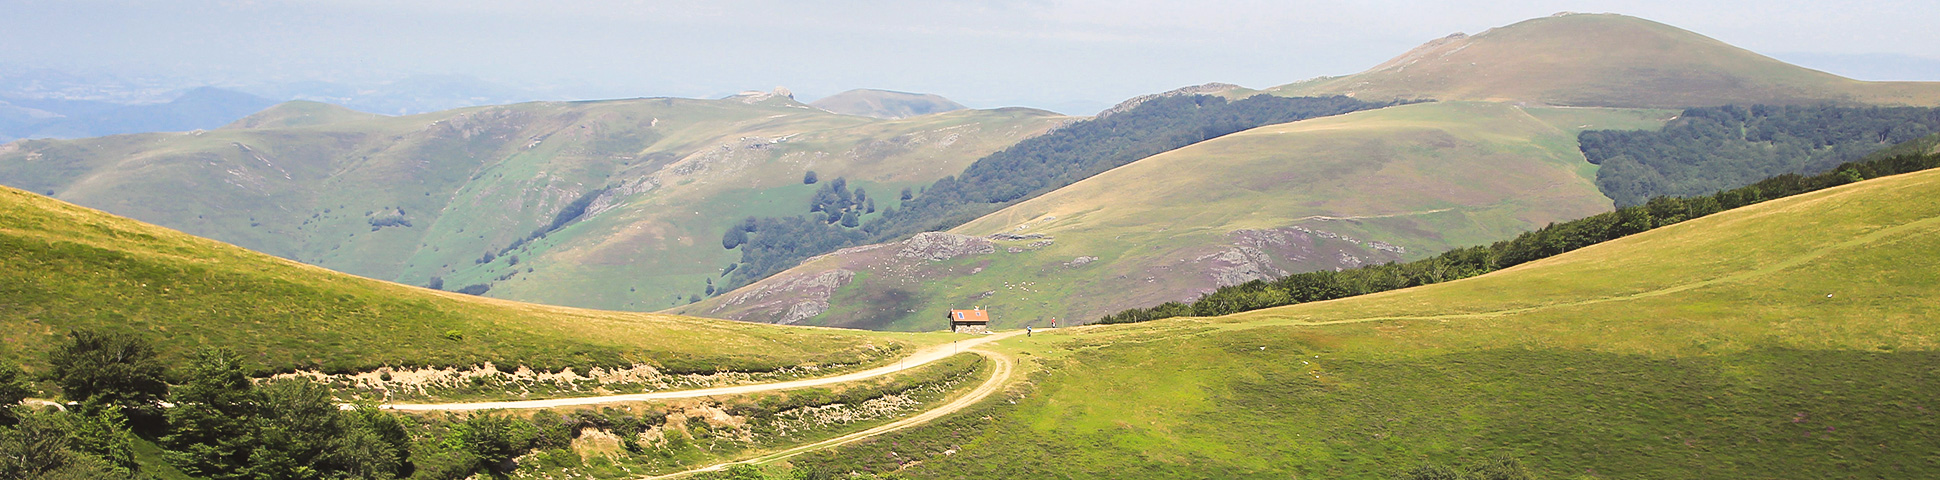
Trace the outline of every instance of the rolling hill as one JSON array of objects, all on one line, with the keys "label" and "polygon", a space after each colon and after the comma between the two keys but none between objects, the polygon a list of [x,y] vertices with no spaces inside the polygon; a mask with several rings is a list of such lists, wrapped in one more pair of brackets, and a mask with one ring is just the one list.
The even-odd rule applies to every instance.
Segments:
[{"label": "rolling hill", "polygon": [[1619,14],[1565,14],[1519,22],[1471,36],[1459,33],[1429,42],[1359,74],[1315,79],[1267,89],[1270,94],[1291,95],[1343,94],[1368,99],[1419,99],[1524,102],[1563,106],[1670,108],[1732,104],[1815,104],[1825,102],[1884,105],[1940,105],[1940,86],[1930,82],[1864,82],[1795,66],[1673,26]]},{"label": "rolling hill", "polygon": [[904,118],[967,109],[962,105],[935,94],[921,94],[869,89],[857,89],[843,92],[810,102],[811,106],[835,113],[886,119]]},{"label": "rolling hill", "polygon": [[[1345,94],[1367,99],[1433,99],[1440,100],[1254,129],[1143,159],[940,233],[824,256],[755,284],[670,312],[756,321],[911,330],[936,329],[943,309],[987,305],[1000,325],[1048,325],[1054,317],[1067,326],[1126,308],[1194,298],[1217,287],[1301,272],[1421,258],[1455,247],[1489,243],[1553,222],[1609,211],[1613,201],[1594,184],[1599,167],[1586,161],[1576,142],[1582,130],[1655,130],[1681,112],[1660,107],[1756,102],[1936,105],[1940,100],[1940,83],[1854,81],[1795,67],[1680,29],[1628,16],[1573,14],[1525,21],[1471,37],[1444,39],[1362,74],[1279,87],[1265,92],[1277,95]],[[1239,97],[1258,93],[1234,85],[1210,84],[1179,91]],[[948,253],[928,254],[939,245],[951,245]]]},{"label": "rolling hill", "polygon": [[0,344],[0,359],[35,368],[70,329],[88,328],[135,333],[156,342],[166,358],[185,358],[196,346],[227,345],[270,372],[313,368],[334,372],[366,371],[381,366],[406,367],[471,366],[487,362],[547,369],[644,364],[672,371],[765,370],[811,363],[852,363],[882,356],[885,349],[922,340],[843,330],[778,327],[667,315],[598,311],[520,303],[437,291],[356,277],[273,257],[10,188],[0,187]]},{"label": "rolling hill", "polygon": [[659,310],[704,294],[734,256],[717,248],[721,229],[747,216],[770,215],[803,203],[817,187],[801,183],[807,170],[885,193],[950,175],[977,158],[1065,121],[1063,117],[1028,109],[966,110],[897,121],[832,114],[808,107],[781,93],[759,92],[719,100],[657,99],[535,103],[471,108],[402,117],[375,116],[311,102],[285,103],[213,131],[126,135],[75,140],[29,140],[0,146],[0,183],[271,254],[371,278],[489,291],[487,295],[565,305],[632,310]]},{"label": "rolling hill", "polygon": [[1594,170],[1575,148],[1575,132],[1584,128],[1648,128],[1675,112],[1643,110],[1526,108],[1497,103],[1446,102],[1408,105],[1258,128],[1143,159],[997,212],[945,233],[923,234],[908,241],[825,256],[744,289],[672,311],[688,314],[761,321],[791,321],[798,304],[827,301],[832,307],[810,324],[915,330],[934,329],[943,306],[986,306],[994,311],[999,325],[1049,324],[1051,318],[1085,321],[1125,308],[1193,298],[1216,287],[1299,272],[1419,258],[1451,248],[1496,240],[1549,223],[1606,211],[1611,204],[1591,182]]},{"label": "rolling hill", "polygon": [[1931,253],[1940,242],[1940,170],[1871,180],[1720,213],[1474,278],[1410,289],[1235,315],[1039,332],[1012,352],[1039,360],[1042,370],[1011,393],[943,424],[895,434],[793,463],[807,472],[895,473],[906,478],[1036,476],[1139,478],[1220,477],[1391,478],[1417,465],[1475,465],[1496,457],[1515,458],[1538,478],[1798,478],[1931,476],[1939,422],[1930,392],[1940,383],[1939,261]]}]

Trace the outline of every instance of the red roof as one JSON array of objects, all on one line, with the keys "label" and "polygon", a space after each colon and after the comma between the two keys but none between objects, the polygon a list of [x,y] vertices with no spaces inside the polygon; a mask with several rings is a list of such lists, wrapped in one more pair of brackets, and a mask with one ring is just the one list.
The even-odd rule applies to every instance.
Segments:
[{"label": "red roof", "polygon": [[981,310],[951,310],[950,316],[953,322],[964,322],[987,323],[989,322],[987,311]]}]

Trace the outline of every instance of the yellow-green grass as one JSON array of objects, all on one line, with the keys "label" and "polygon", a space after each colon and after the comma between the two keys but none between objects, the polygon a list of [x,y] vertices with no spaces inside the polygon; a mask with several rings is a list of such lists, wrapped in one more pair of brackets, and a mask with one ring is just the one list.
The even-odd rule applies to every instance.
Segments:
[{"label": "yellow-green grass", "polygon": [[1516,456],[1543,478],[1927,478],[1940,470],[1940,289],[1940,170],[1871,180],[1725,212],[1474,278],[1423,287],[1234,315],[1060,330],[1006,343],[1019,355],[1042,359],[1026,393],[943,424],[797,463],[817,470],[876,469],[884,449],[923,463],[901,473],[911,477],[987,477],[1034,471],[1038,476],[1387,478],[1422,463],[1465,464],[1498,455]]},{"label": "yellow-green grass", "polygon": [[1412,99],[1522,101],[1556,105],[1668,108],[1730,104],[1813,104],[1827,102],[1928,106],[1940,104],[1940,82],[1864,82],[1795,66],[1682,29],[1638,18],[1612,14],[1573,14],[1528,20],[1465,38],[1454,37],[1435,40],[1359,74],[1323,78],[1267,89],[1269,93],[1288,95],[1346,94],[1369,99],[1403,98]]},{"label": "yellow-green grass", "polygon": [[[32,140],[0,146],[0,183],[339,271],[418,285],[442,276],[448,290],[479,283],[496,284],[490,296],[597,308],[658,310],[672,298],[704,293],[705,281],[739,256],[718,246],[726,225],[751,215],[801,214],[814,188],[799,182],[807,169],[831,179],[845,175],[883,200],[893,200],[897,190],[959,172],[973,160],[1066,120],[1048,112],[1024,109],[962,111],[893,121],[833,114],[782,99],[750,104],[739,100],[635,99],[591,102],[543,102],[471,108],[400,117],[367,115],[303,101],[283,104],[215,131],[155,133],[72,140]],[[522,265],[473,263],[551,224],[557,212],[577,198],[606,186],[616,193],[595,204],[595,214],[519,253]],[[374,227],[372,222],[399,213],[411,224]]]},{"label": "yellow-green grass", "polygon": [[[964,235],[1041,234],[1056,240],[1050,246],[1030,247],[1037,239],[998,242],[997,253],[918,266],[925,279],[912,279],[900,258],[895,265],[856,265],[851,256],[830,256],[784,273],[782,277],[839,268],[858,271],[857,279],[833,298],[831,311],[810,321],[820,324],[913,330],[939,329],[941,309],[986,305],[1001,326],[1046,325],[1055,317],[1067,325],[1124,309],[1192,298],[1216,286],[1203,261],[1235,245],[1231,231],[1299,227],[1405,247],[1406,255],[1395,255],[1339,240],[1322,240],[1303,258],[1276,254],[1275,264],[1290,273],[1353,266],[1339,260],[1344,253],[1372,262],[1424,258],[1448,249],[1497,241],[1547,224],[1609,211],[1612,202],[1592,184],[1596,167],[1584,161],[1575,140],[1581,129],[1651,129],[1676,114],[1666,110],[1521,107],[1502,103],[1444,102],[1408,105],[1257,128],[1146,158],[1004,209],[952,230]],[[716,298],[679,312],[706,315],[720,300]],[[1098,259],[1083,266],[1067,266],[1080,256]]]},{"label": "yellow-green grass", "polygon": [[320,369],[341,372],[392,366],[467,366],[488,362],[550,369],[645,363],[672,371],[767,370],[795,365],[871,362],[913,346],[945,341],[942,337],[761,325],[666,315],[596,311],[480,298],[361,278],[277,258],[9,188],[0,188],[0,338],[0,359],[42,369],[47,353],[70,330],[83,328],[133,333],[155,342],[167,358],[180,359],[202,346],[228,346],[263,370]]}]

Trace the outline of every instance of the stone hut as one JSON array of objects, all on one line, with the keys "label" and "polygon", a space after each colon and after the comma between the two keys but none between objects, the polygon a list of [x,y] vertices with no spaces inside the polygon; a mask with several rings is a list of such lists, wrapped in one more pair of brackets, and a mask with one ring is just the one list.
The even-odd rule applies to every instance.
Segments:
[{"label": "stone hut", "polygon": [[981,309],[971,309],[969,310],[950,310],[948,316],[951,326],[951,331],[955,333],[989,333],[988,327],[989,319],[988,312]]}]

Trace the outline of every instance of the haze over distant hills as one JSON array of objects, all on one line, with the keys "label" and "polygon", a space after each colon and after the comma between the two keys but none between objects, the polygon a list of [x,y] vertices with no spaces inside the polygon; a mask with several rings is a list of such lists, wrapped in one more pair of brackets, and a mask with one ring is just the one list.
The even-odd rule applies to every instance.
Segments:
[{"label": "haze over distant hills", "polygon": [[810,102],[809,105],[836,113],[890,119],[907,117],[965,109],[966,107],[939,95],[923,94],[867,89],[857,89],[843,92]]},{"label": "haze over distant hills", "polygon": [[22,138],[73,138],[159,131],[181,131],[215,128],[268,107],[277,102],[245,93],[210,87],[190,89],[172,101],[156,104],[121,105],[98,101],[16,98],[0,100],[0,141]]}]

